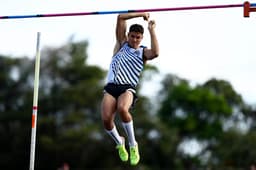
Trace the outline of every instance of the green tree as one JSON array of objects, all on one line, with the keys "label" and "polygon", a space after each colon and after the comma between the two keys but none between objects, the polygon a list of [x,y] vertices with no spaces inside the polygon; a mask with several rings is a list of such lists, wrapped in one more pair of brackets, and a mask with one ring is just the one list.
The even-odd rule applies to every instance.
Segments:
[{"label": "green tree", "polygon": [[[100,111],[100,104],[102,95],[103,83],[105,76],[105,71],[96,66],[87,65],[87,53],[88,41],[82,41],[80,42],[71,42],[58,48],[48,48],[44,49],[42,57],[40,84],[40,96],[39,100],[42,107],[39,107],[40,112],[38,134],[39,134],[38,143],[39,148],[37,154],[37,169],[53,169],[59,166],[64,162],[68,162],[73,169],[80,169],[84,167],[90,168],[94,168],[91,160],[96,159],[100,157],[100,153],[92,151],[103,137],[99,129],[101,128]],[[44,164],[46,160],[48,160],[48,164]]]},{"label": "green tree", "polygon": [[[12,57],[0,56],[0,122],[0,146],[1,150],[0,155],[0,169],[15,169],[18,167],[23,167],[28,166],[28,163],[30,135],[29,135],[31,124],[28,120],[31,117],[32,109],[31,103],[32,99],[30,75],[32,71],[30,66],[32,62],[27,58],[23,58],[17,59]],[[13,160],[16,160],[14,165]]]},{"label": "green tree", "polygon": [[[198,166],[201,166],[202,161],[207,159],[209,164],[214,164],[215,160],[219,160],[221,157],[215,157],[214,148],[220,144],[222,136],[225,136],[226,132],[224,127],[228,120],[234,116],[234,114],[243,110],[245,105],[240,95],[236,93],[229,82],[222,80],[212,79],[201,85],[191,86],[188,81],[173,75],[167,75],[162,83],[163,87],[160,93],[161,99],[160,108],[158,113],[162,121],[172,129],[176,129],[180,140],[178,144],[185,142],[192,140],[195,140],[201,144],[200,152],[192,157],[196,158],[196,160],[187,160],[188,156],[187,154],[182,154],[180,158],[185,166],[187,163],[189,167],[184,167],[187,169],[192,168],[194,163]],[[179,151],[180,153],[185,151]],[[179,148],[178,145],[175,147]]]},{"label": "green tree", "polygon": [[[239,94],[234,90],[229,82],[222,80],[212,79],[201,85],[191,86],[188,81],[173,75],[167,75],[162,82],[162,89],[154,100],[141,95],[140,91],[143,87],[143,82],[147,82],[151,77],[158,73],[157,68],[147,64],[141,78],[142,82],[138,88],[139,99],[136,105],[136,109],[131,110],[134,120],[136,136],[140,146],[141,160],[139,166],[133,167],[120,161],[114,148],[114,143],[104,131],[100,116],[100,104],[106,71],[97,66],[87,64],[88,54],[87,56],[88,41],[73,42],[71,38],[67,43],[59,47],[47,47],[42,50],[40,75],[38,120],[35,170],[55,169],[65,162],[69,164],[72,170],[99,169],[126,170],[136,169],[145,170],[165,170],[174,169],[178,170],[201,169],[228,169],[237,170],[248,166],[255,156],[255,152],[250,148],[255,148],[255,114],[252,110],[252,106],[246,105]],[[34,69],[34,60],[23,57],[16,58],[9,56],[0,56],[0,151],[0,169],[28,169],[30,144]],[[197,141],[201,146],[197,154],[190,154],[182,148],[190,141]],[[155,109],[156,104],[152,104],[152,101],[158,101],[159,110]]]}]

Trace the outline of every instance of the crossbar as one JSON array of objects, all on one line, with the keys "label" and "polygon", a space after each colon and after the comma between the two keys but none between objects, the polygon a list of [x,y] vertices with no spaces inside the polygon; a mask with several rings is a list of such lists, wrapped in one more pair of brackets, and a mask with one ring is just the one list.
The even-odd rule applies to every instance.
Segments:
[{"label": "crossbar", "polygon": [[[18,19],[33,18],[52,17],[58,17],[73,16],[92,15],[97,15],[116,14],[124,13],[141,12],[153,12],[172,11],[193,10],[209,9],[226,8],[231,8],[244,7],[244,4],[228,4],[226,5],[216,5],[200,6],[182,7],[163,8],[145,9],[127,10],[106,11],[88,12],[67,13],[59,13],[43,14],[25,15],[16,15],[4,16],[0,16],[0,19]],[[250,6],[256,6],[256,4],[250,4]]]}]

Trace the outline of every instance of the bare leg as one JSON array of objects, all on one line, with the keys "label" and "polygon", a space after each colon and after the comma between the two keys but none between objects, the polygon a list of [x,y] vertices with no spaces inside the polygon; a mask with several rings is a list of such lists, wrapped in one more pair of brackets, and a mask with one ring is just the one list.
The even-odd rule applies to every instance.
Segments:
[{"label": "bare leg", "polygon": [[132,92],[128,91],[127,91],[121,95],[118,99],[118,104],[117,108],[122,120],[122,124],[125,131],[128,137],[130,147],[131,146],[135,146],[137,143],[135,139],[133,123],[133,120],[131,115],[129,111],[129,109],[131,105],[133,100],[133,96]]},{"label": "bare leg", "polygon": [[114,97],[107,93],[105,93],[103,97],[103,99],[101,105],[101,115],[104,127],[105,127],[105,129],[109,130],[113,129],[114,125],[114,121],[116,109],[116,99]]},{"label": "bare leg", "polygon": [[117,108],[118,112],[120,115],[123,122],[128,122],[132,121],[132,117],[129,111],[129,109],[131,105],[133,100],[133,96],[132,92],[128,91],[126,91],[126,92],[119,96],[117,103]]},{"label": "bare leg", "polygon": [[101,115],[103,123],[104,126],[106,131],[112,138],[115,142],[117,144],[121,144],[123,143],[123,139],[122,138],[119,134],[116,128],[114,121],[116,109],[116,100],[114,97],[107,93],[105,93],[102,101],[101,110]]}]

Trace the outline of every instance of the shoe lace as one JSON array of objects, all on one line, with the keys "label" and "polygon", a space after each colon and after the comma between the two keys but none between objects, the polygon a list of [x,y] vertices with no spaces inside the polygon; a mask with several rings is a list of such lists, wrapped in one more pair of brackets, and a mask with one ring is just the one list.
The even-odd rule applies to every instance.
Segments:
[{"label": "shoe lace", "polygon": [[118,145],[120,146],[117,146],[117,149],[122,153],[124,153],[124,149],[122,145]]},{"label": "shoe lace", "polygon": [[136,155],[136,148],[135,147],[131,147],[131,150],[132,154],[131,154],[134,158]]},{"label": "shoe lace", "polygon": [[122,150],[120,153],[121,157],[124,157],[126,155],[124,151]]}]

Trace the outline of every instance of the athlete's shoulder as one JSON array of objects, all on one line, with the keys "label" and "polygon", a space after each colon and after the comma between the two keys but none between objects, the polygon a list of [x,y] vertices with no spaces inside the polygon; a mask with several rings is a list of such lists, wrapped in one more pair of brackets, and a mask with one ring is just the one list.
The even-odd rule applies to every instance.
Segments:
[{"label": "athlete's shoulder", "polygon": [[144,49],[148,47],[144,45],[139,45],[141,46],[139,47]]}]

